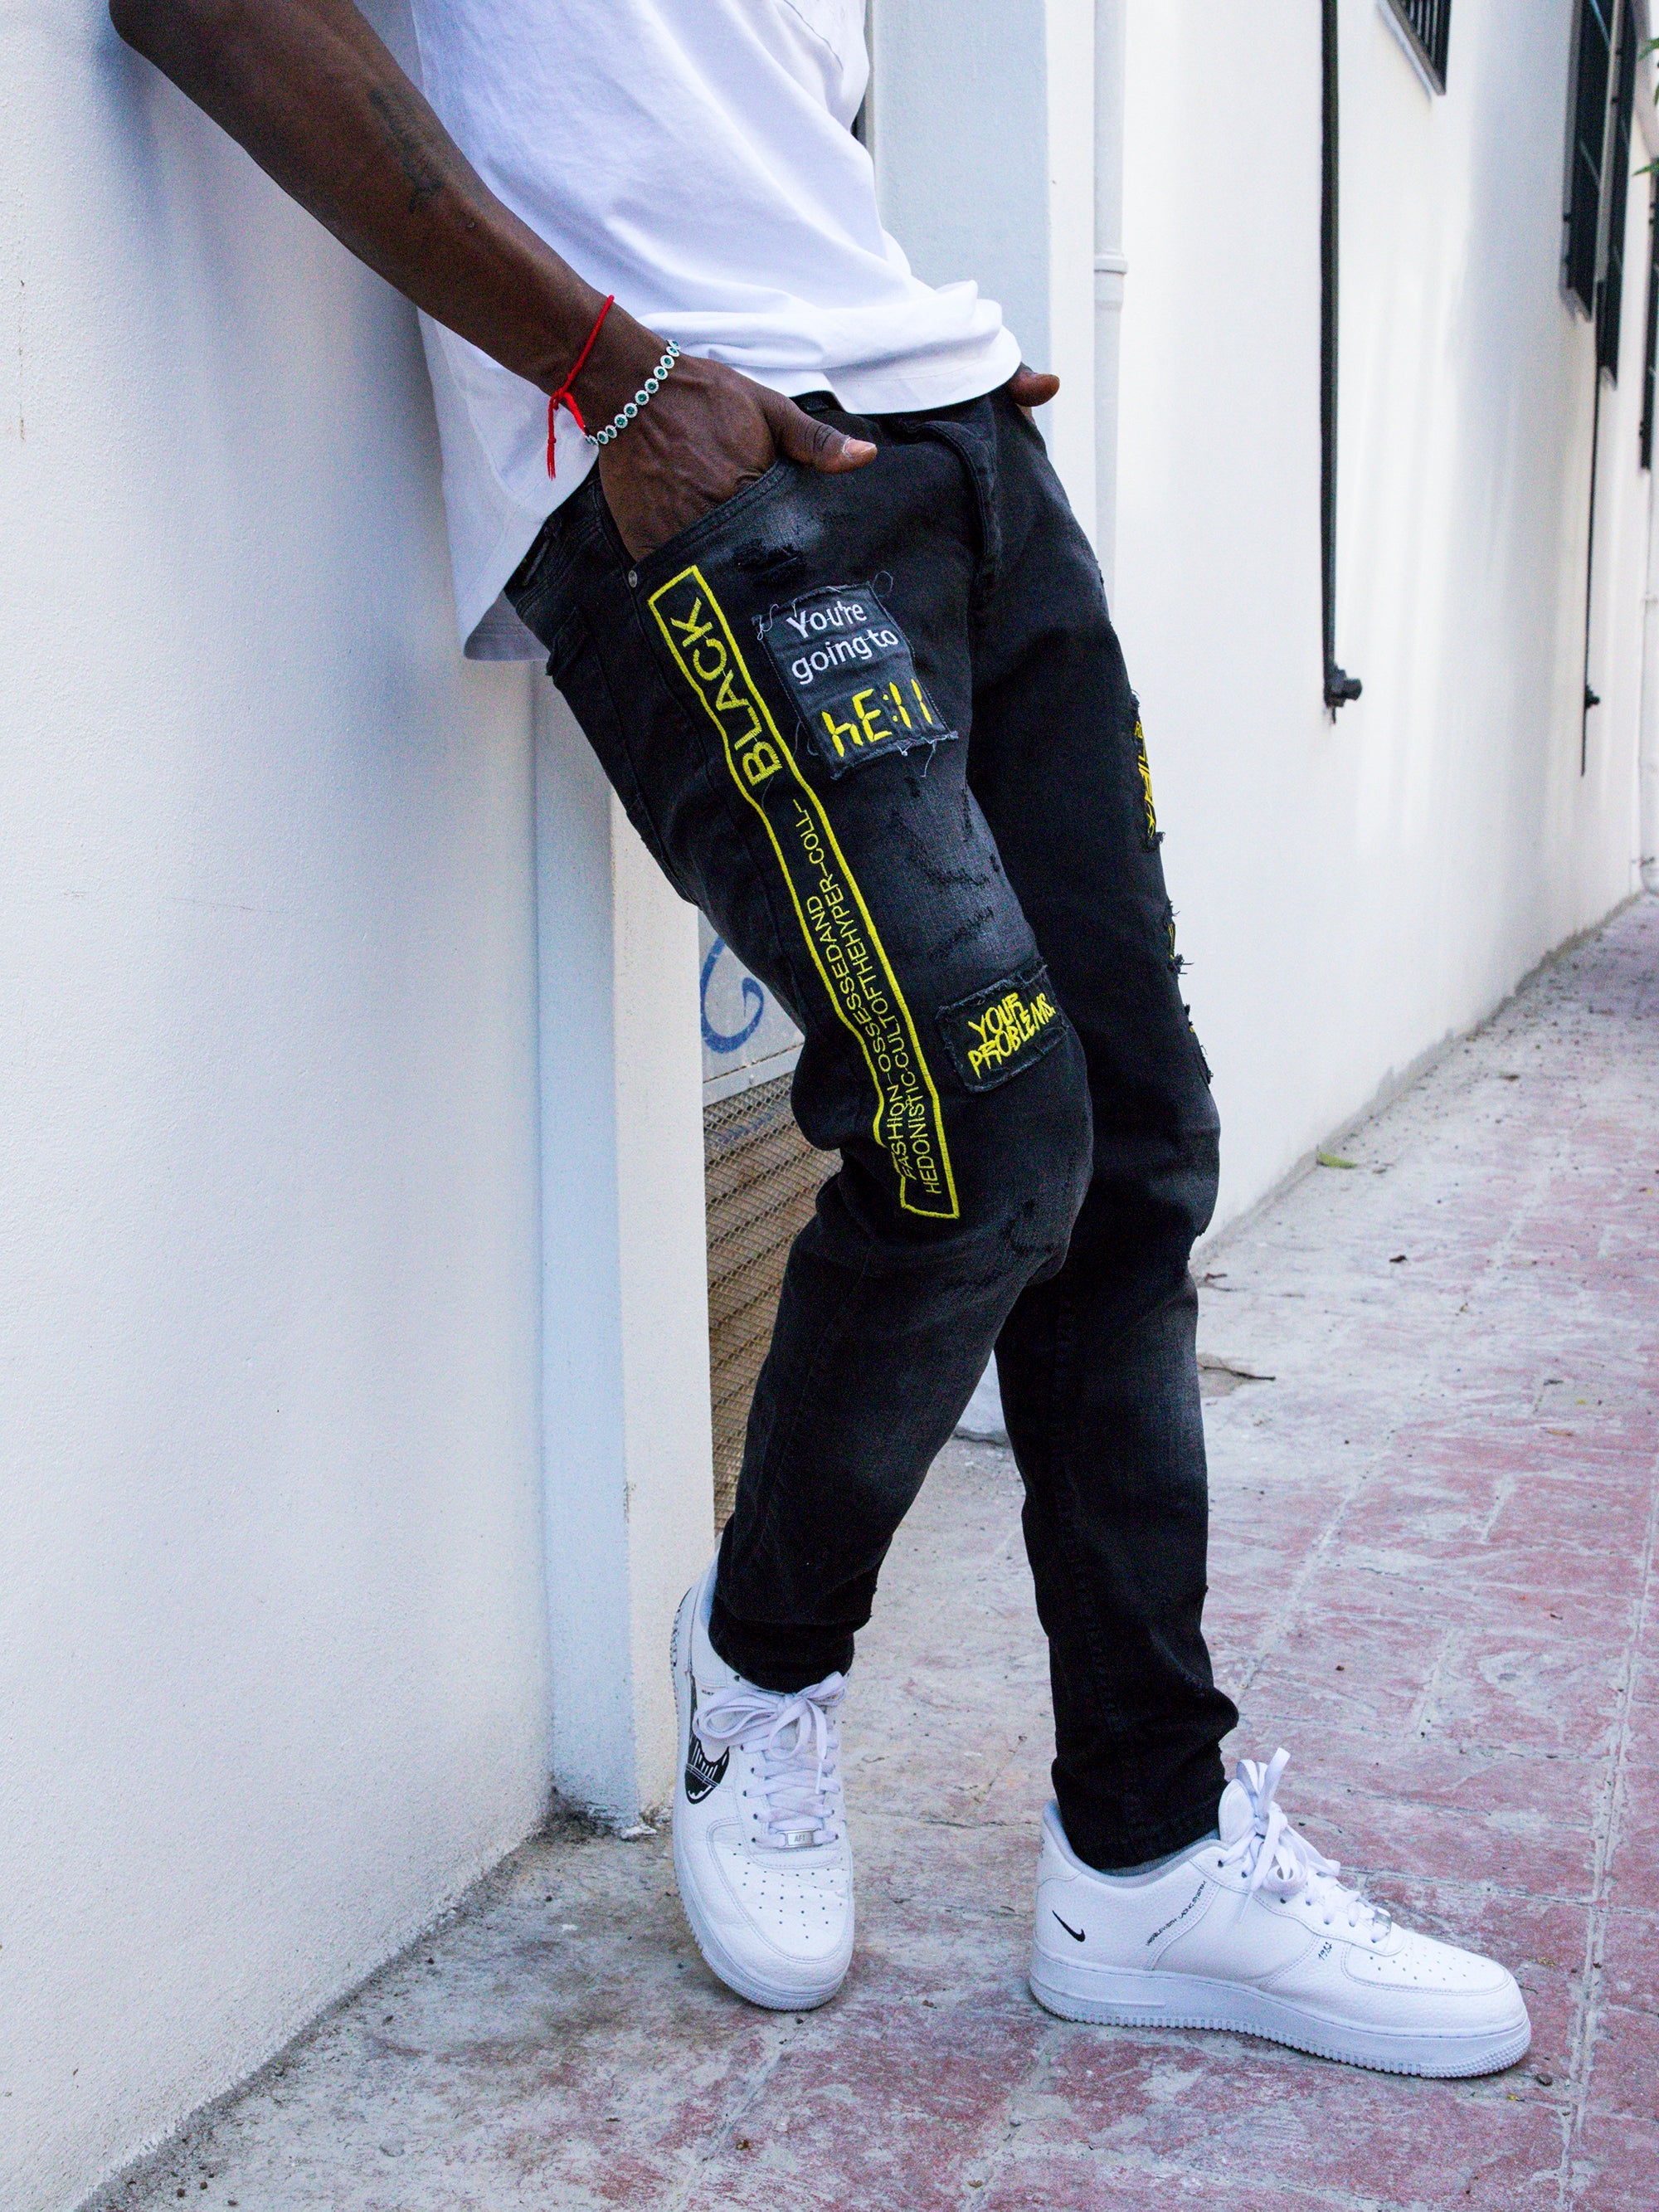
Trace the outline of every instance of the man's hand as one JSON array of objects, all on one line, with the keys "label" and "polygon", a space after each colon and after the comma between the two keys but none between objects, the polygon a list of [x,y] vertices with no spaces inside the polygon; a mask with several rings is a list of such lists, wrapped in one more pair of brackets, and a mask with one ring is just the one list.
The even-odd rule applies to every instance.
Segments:
[{"label": "man's hand", "polygon": [[1025,410],[1029,417],[1035,408],[1054,399],[1060,387],[1060,380],[1051,373],[1036,372],[1023,362],[1004,388],[1011,398]]},{"label": "man's hand", "polygon": [[[643,557],[762,475],[780,456],[831,474],[862,467],[875,458],[877,448],[808,415],[790,401],[720,364],[682,356],[658,393],[618,439],[601,450],[598,466],[604,494],[623,544],[635,560]],[[657,349],[639,378],[605,413],[591,412],[586,374],[578,380],[578,397],[591,428],[611,419],[651,369],[662,348],[653,338]]]}]

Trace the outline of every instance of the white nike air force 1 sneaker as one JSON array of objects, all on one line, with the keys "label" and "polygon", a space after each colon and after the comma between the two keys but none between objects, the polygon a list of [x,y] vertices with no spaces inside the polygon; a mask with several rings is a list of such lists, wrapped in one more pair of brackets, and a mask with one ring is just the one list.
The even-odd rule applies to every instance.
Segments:
[{"label": "white nike air force 1 sneaker", "polygon": [[1030,1984],[1043,2007],[1066,2019],[1114,2024],[1236,2029],[1327,2057],[1403,2074],[1456,2077],[1498,2070],[1517,2061],[1530,2044],[1530,2021],[1515,1978],[1498,1963],[1405,1929],[1335,1879],[1339,1869],[1289,1825],[1274,1796],[1289,1755],[1281,1748],[1268,1765],[1242,1759],[1220,1802],[1218,1841],[1210,1840],[1146,1875],[1107,1878],[1082,1863],[1070,1850],[1054,1803],[1044,1813]]},{"label": "white nike air force 1 sneaker", "polygon": [[680,1758],[672,1819],[675,1869],[683,1905],[701,1952],[714,1972],[731,1988],[758,2006],[800,2011],[823,2004],[837,1991],[850,1964],[854,1935],[853,1883],[839,1756],[843,1680],[839,1674],[795,1694],[767,1692],[738,1677],[714,1652],[707,1632],[716,1573],[713,1565],[678,1607],[672,1641]]}]

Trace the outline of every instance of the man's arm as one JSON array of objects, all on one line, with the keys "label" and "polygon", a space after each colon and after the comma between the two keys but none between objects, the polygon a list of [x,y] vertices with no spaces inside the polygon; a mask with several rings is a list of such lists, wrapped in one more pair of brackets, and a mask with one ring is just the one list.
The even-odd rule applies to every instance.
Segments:
[{"label": "man's arm", "polygon": [[[239,142],[267,173],[358,256],[418,306],[546,392],[558,388],[597,317],[604,299],[490,192],[351,0],[109,0],[114,27]],[[875,453],[726,367],[684,356],[652,404],[599,458],[602,483],[623,539],[638,558],[761,473],[780,454],[829,471],[860,466]],[[647,378],[665,346],[617,303],[574,387],[586,421],[598,427],[613,417]]]}]

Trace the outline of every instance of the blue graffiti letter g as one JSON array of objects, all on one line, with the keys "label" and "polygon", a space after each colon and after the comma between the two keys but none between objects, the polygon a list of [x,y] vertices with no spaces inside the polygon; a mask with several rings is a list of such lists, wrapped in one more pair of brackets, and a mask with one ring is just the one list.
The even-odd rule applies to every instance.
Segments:
[{"label": "blue graffiti letter g", "polygon": [[747,1023],[733,1034],[719,1031],[709,1019],[708,996],[712,975],[722,953],[727,950],[724,940],[716,936],[702,963],[700,980],[700,1016],[702,1041],[708,1048],[716,1053],[729,1054],[739,1049],[757,1031],[765,1012],[765,994],[760,984],[751,976],[744,974],[741,991],[743,1004],[750,1011]]}]

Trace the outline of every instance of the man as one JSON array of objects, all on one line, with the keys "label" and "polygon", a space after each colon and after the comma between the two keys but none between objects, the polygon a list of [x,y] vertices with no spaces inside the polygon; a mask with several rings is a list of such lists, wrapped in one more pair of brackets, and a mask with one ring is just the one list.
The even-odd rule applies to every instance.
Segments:
[{"label": "man", "polygon": [[853,1953],[853,1886],[838,1751],[843,1680],[887,1546],[994,1348],[1026,1496],[1024,1528],[1053,1665],[1056,1800],[1043,1819],[1031,1984],[1049,2009],[1081,2020],[1234,2026],[1352,2062],[1437,2075],[1511,2063],[1530,2035],[1519,1990],[1501,1966],[1401,1929],[1339,1883],[1275,1802],[1285,1754],[1224,1784],[1217,1747],[1237,1716],[1214,1685],[1201,1632],[1207,1506],[1188,1254],[1213,1205],[1217,1127],[1203,1059],[1182,1004],[1144,744],[1095,565],[1026,410],[1054,394],[972,285],[923,287],[878,222],[869,161],[849,131],[866,82],[861,0],[412,0],[423,98],[348,0],[111,0],[116,25],[427,318],[463,629],[480,651],[532,632],[641,836],[672,881],[788,1008],[805,1034],[793,1100],[804,1132],[843,1160],[792,1254],[720,1554],[681,1606],[672,1649],[683,1746],[673,1846],[687,1917],[714,1971],[757,2004],[799,2009],[834,1995]]}]

